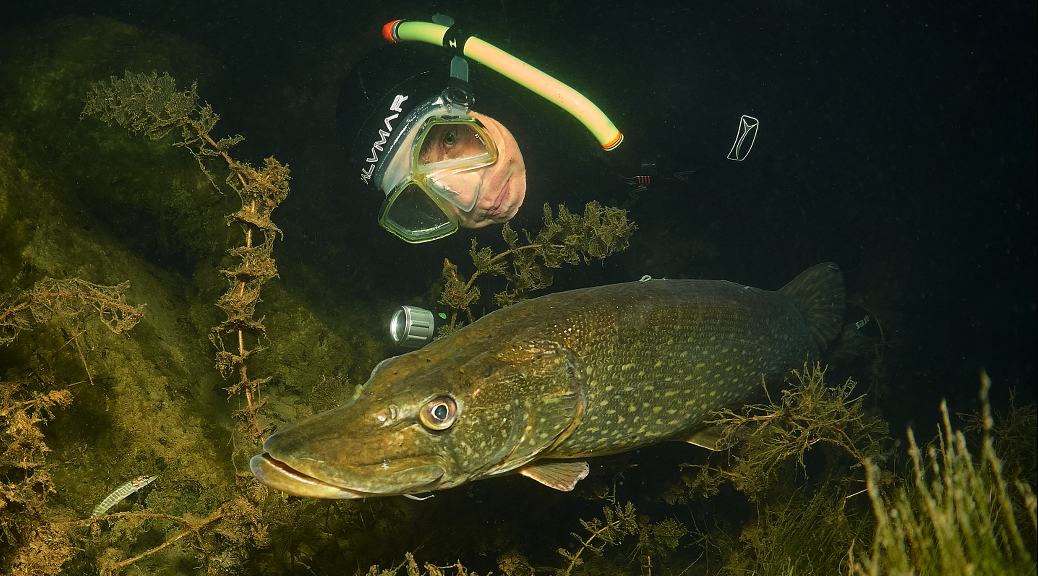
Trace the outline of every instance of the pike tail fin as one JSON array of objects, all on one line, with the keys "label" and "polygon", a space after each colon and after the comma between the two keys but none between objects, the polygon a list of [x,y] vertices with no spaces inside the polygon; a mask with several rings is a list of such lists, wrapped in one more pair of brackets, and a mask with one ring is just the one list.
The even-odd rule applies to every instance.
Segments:
[{"label": "pike tail fin", "polygon": [[810,333],[814,339],[820,351],[824,351],[840,331],[845,308],[845,293],[842,275],[837,265],[831,262],[824,262],[816,265],[806,270],[778,291],[790,298],[800,312]]}]

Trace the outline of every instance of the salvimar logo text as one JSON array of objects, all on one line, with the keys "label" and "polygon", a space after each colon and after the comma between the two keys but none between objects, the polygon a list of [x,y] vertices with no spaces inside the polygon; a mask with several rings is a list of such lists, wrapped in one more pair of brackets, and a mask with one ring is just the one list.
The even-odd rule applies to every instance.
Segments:
[{"label": "salvimar logo text", "polygon": [[369,163],[369,166],[361,171],[361,178],[363,182],[368,183],[372,177],[373,171],[378,160],[378,153],[383,151],[383,146],[386,142],[393,129],[390,121],[397,119],[402,111],[401,106],[408,98],[408,96],[400,95],[396,95],[390,108],[394,113],[384,118],[385,129],[379,129],[379,139],[373,143],[370,157],[365,160]]}]

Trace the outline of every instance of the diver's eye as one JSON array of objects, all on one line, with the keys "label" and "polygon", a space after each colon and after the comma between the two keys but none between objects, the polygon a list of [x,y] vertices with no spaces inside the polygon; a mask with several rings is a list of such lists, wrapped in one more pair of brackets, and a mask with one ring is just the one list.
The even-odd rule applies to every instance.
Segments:
[{"label": "diver's eye", "polygon": [[419,419],[423,425],[432,430],[444,430],[452,426],[457,416],[457,405],[454,399],[450,397],[445,396],[434,399],[421,408],[419,412]]},{"label": "diver's eye", "polygon": [[444,145],[449,146],[453,146],[457,141],[458,136],[457,132],[457,128],[452,127],[444,136],[442,141]]}]

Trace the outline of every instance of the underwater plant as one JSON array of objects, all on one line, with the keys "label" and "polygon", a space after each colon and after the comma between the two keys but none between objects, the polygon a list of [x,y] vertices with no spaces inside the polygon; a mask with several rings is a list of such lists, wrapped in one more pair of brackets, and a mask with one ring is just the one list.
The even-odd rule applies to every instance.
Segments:
[{"label": "underwater plant", "polygon": [[[706,506],[728,486],[745,495],[754,510],[732,534],[731,530],[694,528],[691,538],[702,551],[707,571],[729,574],[751,574],[830,573],[845,557],[847,548],[858,538],[867,536],[873,525],[864,497],[864,464],[871,459],[878,462],[887,457],[887,426],[876,410],[865,410],[863,395],[855,396],[856,383],[851,379],[832,387],[825,380],[826,368],[819,364],[792,371],[789,386],[774,400],[763,386],[766,402],[719,410],[709,422],[718,432],[720,445],[728,449],[710,454],[705,463],[682,464],[681,482],[667,487],[660,496],[667,503]],[[893,477],[887,472],[883,482],[889,483]],[[711,463],[720,455],[722,463]],[[820,452],[825,458],[813,457]]]},{"label": "underwater plant", "polygon": [[585,205],[584,215],[571,213],[564,205],[559,205],[556,218],[547,202],[543,207],[543,228],[534,236],[524,229],[526,244],[520,245],[519,236],[506,222],[501,233],[508,249],[496,254],[490,247],[479,248],[474,238],[469,253],[476,270],[467,280],[449,260],[445,259],[442,274],[443,288],[438,302],[453,309],[449,324],[440,328],[440,337],[461,328],[458,315],[462,310],[471,324],[475,319],[470,307],[480,300],[481,292],[473,283],[481,275],[503,276],[511,287],[493,295],[493,300],[498,306],[503,307],[525,299],[528,293],[551,286],[553,279],[553,269],[561,267],[563,263],[578,264],[582,261],[588,265],[595,258],[601,260],[628,247],[630,237],[637,226],[627,220],[627,211],[613,207],[604,207],[594,200]]},{"label": "underwater plant", "polygon": [[57,317],[70,328],[71,323],[80,321],[83,315],[91,309],[97,313],[100,319],[113,333],[120,334],[136,325],[143,316],[144,305],[134,307],[126,303],[124,294],[130,287],[128,282],[113,286],[97,285],[78,278],[61,280],[46,278],[34,284],[32,289],[24,292],[0,294],[0,346],[12,342],[21,331],[32,328],[33,323],[45,323]]},{"label": "underwater plant", "polygon": [[[240,261],[234,267],[221,271],[230,285],[217,304],[226,314],[226,319],[212,329],[209,338],[216,349],[216,364],[223,376],[232,380],[228,394],[244,396],[246,407],[233,413],[240,424],[235,429],[247,442],[235,443],[238,450],[250,451],[270,428],[259,423],[260,387],[270,379],[250,377],[247,370],[248,359],[265,349],[266,329],[261,318],[254,317],[262,285],[278,274],[271,254],[280,230],[270,219],[272,211],[289,195],[289,169],[271,156],[260,170],[230,157],[229,150],[244,139],[241,135],[215,140],[209,135],[219,118],[210,105],[199,106],[196,82],[183,92],[176,89],[176,81],[167,74],[138,74],[127,71],[123,77],[92,84],[81,116],[98,115],[101,120],[158,141],[179,128],[180,139],[172,145],[187,148],[216,190],[220,191],[208,162],[220,158],[230,171],[225,181],[241,198],[241,208],[226,216],[226,225],[239,224],[243,233],[243,244],[227,252]],[[212,570],[225,571],[248,557],[246,547],[263,548],[268,545],[268,524],[259,508],[269,512],[285,499],[248,486],[256,482],[248,474],[237,483],[233,496],[216,504],[205,518],[149,512],[101,514],[88,519],[50,524],[50,529],[58,530],[120,519],[118,530],[129,533],[147,526],[160,525],[167,536],[159,544],[127,559],[122,551],[110,549],[97,559],[102,572],[113,574],[190,536],[194,536],[198,554]],[[203,534],[202,529],[215,524],[216,529]]]},{"label": "underwater plant", "polygon": [[[858,553],[853,546],[848,553],[851,575],[968,574],[1034,574],[1037,566],[1033,555],[1038,527],[1034,487],[1018,479],[1011,488],[1005,477],[1002,460],[996,455],[992,434],[994,426],[987,397],[991,384],[986,374],[981,374],[981,417],[983,436],[979,459],[970,454],[964,434],[952,428],[946,403],[941,403],[942,423],[937,440],[920,449],[912,429],[908,430],[913,479],[890,500],[879,491],[879,467],[868,461],[868,493],[878,523],[870,551]],[[1019,493],[1021,505],[1015,505],[1010,492]]]},{"label": "underwater plant", "polygon": [[211,330],[209,337],[216,350],[216,364],[222,375],[234,383],[225,389],[232,395],[243,395],[247,406],[233,415],[246,426],[245,435],[252,444],[259,444],[271,427],[260,425],[258,413],[264,402],[259,397],[261,387],[269,378],[249,378],[247,360],[267,348],[261,342],[267,337],[263,319],[255,319],[255,308],[260,299],[260,289],[269,280],[279,275],[272,254],[274,241],[282,231],[270,220],[271,213],[289,194],[289,167],[268,156],[263,168],[258,170],[247,163],[235,161],[228,153],[245,138],[240,135],[215,140],[209,135],[220,118],[209,105],[198,105],[197,81],[187,90],[177,92],[175,80],[165,73],[160,77],[153,71],[151,75],[126,71],[123,78],[113,76],[109,82],[93,83],[82,116],[96,115],[110,125],[114,123],[152,140],[160,140],[176,129],[180,129],[180,140],[172,145],[188,149],[216,190],[220,190],[207,164],[208,160],[219,158],[225,161],[230,172],[225,182],[240,196],[242,208],[226,217],[227,224],[239,223],[243,232],[244,244],[227,252],[241,261],[232,269],[222,271],[230,286],[216,304],[226,312],[226,319]]},{"label": "underwater plant", "polygon": [[414,556],[410,551],[405,554],[405,561],[394,568],[382,569],[378,566],[372,566],[367,573],[367,576],[395,576],[401,568],[405,568],[407,576],[449,576],[444,570],[452,570],[451,576],[478,576],[477,573],[469,571],[462,565],[460,561],[451,566],[445,567],[438,567],[427,562],[424,567],[424,571],[420,569]]},{"label": "underwater plant", "polygon": [[[47,446],[41,426],[56,418],[54,409],[71,407],[74,398],[69,385],[61,387],[45,367],[38,367],[21,376],[0,381],[0,533],[0,560],[21,574],[57,574],[74,551],[70,539],[59,527],[49,524],[45,510],[48,494],[56,491],[51,474],[53,465],[47,462],[46,455],[52,450]],[[143,317],[144,305],[134,306],[127,303],[124,294],[130,283],[113,286],[101,286],[76,278],[62,280],[46,278],[36,283],[29,291],[0,295],[0,346],[10,344],[21,332],[54,321],[60,322],[70,342],[74,342],[88,379],[93,381],[79,342],[81,324],[94,315],[113,333],[120,334],[134,327]]]},{"label": "underwater plant", "polygon": [[[993,438],[996,429],[987,398],[990,381],[982,375],[982,413],[965,421],[981,425],[980,458],[970,455],[965,434],[952,428],[946,405],[941,405],[943,423],[938,438],[921,449],[912,430],[908,431],[910,478],[905,479],[883,465],[889,458],[885,425],[876,414],[862,410],[862,397],[852,398],[853,381],[829,389],[823,383],[824,370],[817,366],[811,372],[795,372],[796,380],[779,403],[762,404],[719,413],[715,423],[726,426],[725,434],[744,438],[733,450],[729,465],[685,465],[698,473],[683,476],[684,489],[671,488],[663,496],[669,503],[688,502],[717,495],[722,485],[729,484],[756,502],[756,514],[742,526],[738,537],[722,529],[694,532],[693,540],[707,551],[708,569],[728,574],[832,573],[840,569],[858,576],[885,574],[1034,574],[1034,552],[1038,525],[1033,487],[1023,478],[1008,481]],[[820,482],[796,482],[790,468],[805,475],[819,465],[805,462],[805,456],[816,446],[829,446]],[[1000,425],[1005,438],[1018,438],[1019,422],[1026,422],[1034,407],[1013,408]],[[1009,451],[1025,463],[1034,457],[1026,441]],[[859,495],[869,495],[865,511]]]},{"label": "underwater plant", "polygon": [[231,270],[221,270],[227,279],[229,288],[216,304],[226,312],[227,318],[211,330],[209,339],[217,349],[216,362],[221,374],[235,383],[225,389],[232,395],[244,395],[247,406],[236,412],[234,416],[248,427],[247,437],[255,444],[261,444],[264,436],[271,428],[260,425],[258,415],[263,403],[259,398],[259,388],[271,378],[249,378],[247,371],[247,359],[267,348],[259,342],[267,338],[263,318],[255,319],[255,308],[260,299],[260,288],[269,280],[278,275],[275,262],[271,255],[275,238],[281,232],[270,220],[270,212],[288,196],[288,166],[283,166],[272,157],[266,159],[266,166],[260,172],[248,165],[230,162],[231,169],[239,182],[229,177],[228,182],[238,193],[242,201],[242,209],[227,216],[228,225],[235,221],[241,225],[245,238],[244,245],[230,250],[230,254],[239,258],[241,262]]},{"label": "underwater plant", "polygon": [[[732,456],[733,465],[724,468],[707,465],[685,465],[700,470],[696,477],[686,477],[688,497],[714,495],[722,481],[731,481],[737,489],[754,499],[765,492],[776,479],[775,472],[791,458],[806,476],[805,454],[814,447],[826,446],[851,457],[855,468],[862,468],[869,461],[881,461],[888,442],[888,427],[876,411],[869,411],[864,408],[865,395],[853,396],[857,383],[849,379],[843,384],[831,388],[825,381],[825,369],[819,363],[809,368],[805,363],[804,370],[793,370],[794,381],[791,387],[782,390],[780,401],[766,404],[749,404],[737,410],[727,408],[718,412],[707,424],[721,429],[719,445],[733,445],[738,441],[737,451]],[[864,485],[865,479],[863,474],[858,481]]]},{"label": "underwater plant", "polygon": [[591,522],[581,519],[581,524],[589,534],[585,537],[575,533],[570,533],[579,543],[578,549],[573,553],[561,547],[557,552],[569,561],[567,567],[559,572],[560,576],[569,576],[575,567],[583,563],[581,556],[586,550],[599,555],[607,545],[617,545],[628,535],[636,534],[640,531],[635,516],[635,509],[632,503],[628,502],[623,506],[615,504],[611,507],[603,507],[603,519],[593,518]]},{"label": "underwater plant", "polygon": [[[1038,405],[1033,403],[1022,406],[1017,405],[1015,393],[1010,389],[1009,408],[1005,414],[995,412],[991,415],[993,420],[989,428],[985,428],[985,418],[982,412],[956,415],[964,422],[963,430],[968,433],[967,440],[973,440],[978,434],[983,440],[985,433],[991,438],[996,453],[1005,466],[1003,471],[1008,481],[1023,480],[1033,486],[1038,485],[1038,437],[1035,433],[1038,428]],[[979,448],[971,444],[971,449]]]}]

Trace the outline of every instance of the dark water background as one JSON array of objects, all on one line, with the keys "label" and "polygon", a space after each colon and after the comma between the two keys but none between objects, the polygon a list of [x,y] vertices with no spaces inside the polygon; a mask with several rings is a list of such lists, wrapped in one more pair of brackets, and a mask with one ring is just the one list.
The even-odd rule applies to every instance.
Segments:
[{"label": "dark water background", "polygon": [[[1013,387],[1021,404],[1036,400],[1036,15],[1034,2],[913,2],[890,5],[819,2],[700,3],[566,2],[239,3],[176,1],[162,2],[26,2],[4,8],[0,34],[65,15],[104,15],[138,27],[179,35],[208,49],[220,63],[201,75],[199,91],[223,116],[220,131],[248,136],[235,155],[256,162],[269,154],[292,166],[292,195],[275,218],[287,238],[277,247],[282,282],[328,315],[342,314],[342,301],[366,303],[372,314],[357,321],[381,324],[392,306],[417,299],[438,278],[443,257],[465,265],[472,235],[485,244],[500,243],[497,228],[409,247],[377,227],[378,200],[349,194],[334,126],[335,96],[353,61],[381,44],[380,25],[395,18],[426,19],[438,10],[463,21],[487,40],[560,78],[595,100],[626,135],[629,154],[658,156],[669,171],[699,169],[685,182],[663,181],[643,194],[630,213],[639,226],[630,250],[599,265],[559,271],[554,290],[636,279],[646,272],[656,277],[722,278],[774,290],[817,261],[833,260],[845,271],[849,295],[885,324],[885,375],[872,392],[896,436],[909,424],[932,431],[942,397],[954,413],[975,410],[979,368],[986,368],[995,383],[993,402],[1003,410]],[[536,230],[542,202],[565,203],[574,211],[592,198],[616,206],[631,190],[607,170],[581,126],[558,114],[555,133],[540,130],[541,172],[531,165],[530,192],[517,224]],[[746,163],[724,161],[741,113],[760,118],[760,135]],[[869,383],[869,365],[864,361],[841,368],[839,373]],[[487,519],[508,509],[487,503]]]}]

